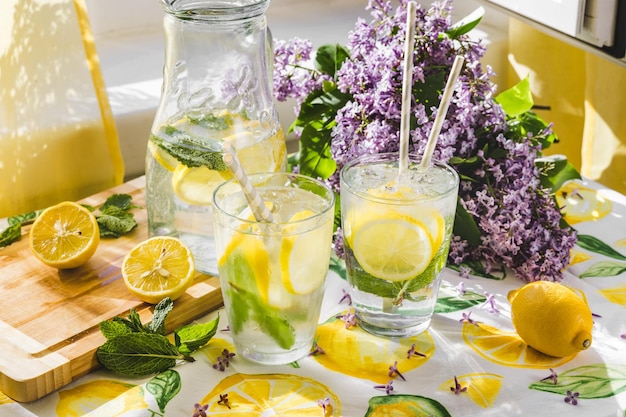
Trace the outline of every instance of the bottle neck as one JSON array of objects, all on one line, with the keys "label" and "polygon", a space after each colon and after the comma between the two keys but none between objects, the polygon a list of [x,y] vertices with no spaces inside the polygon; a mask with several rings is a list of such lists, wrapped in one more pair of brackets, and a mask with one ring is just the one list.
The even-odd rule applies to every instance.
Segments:
[{"label": "bottle neck", "polygon": [[187,21],[218,22],[239,22],[264,16],[269,4],[270,0],[161,0],[166,13],[176,18]]},{"label": "bottle neck", "polygon": [[[164,24],[166,39],[166,54],[162,95],[157,118],[164,120],[187,113],[209,113],[222,110],[243,115],[248,118],[257,120],[269,117],[277,120],[272,95],[272,71],[273,57],[270,37],[264,12],[270,0],[254,1],[247,5],[231,6],[244,1],[240,0],[225,2],[202,0],[185,2],[194,6],[193,12],[180,6],[184,1],[169,1],[180,8],[174,13],[166,9]],[[232,7],[215,7],[216,3],[227,4]]]}]

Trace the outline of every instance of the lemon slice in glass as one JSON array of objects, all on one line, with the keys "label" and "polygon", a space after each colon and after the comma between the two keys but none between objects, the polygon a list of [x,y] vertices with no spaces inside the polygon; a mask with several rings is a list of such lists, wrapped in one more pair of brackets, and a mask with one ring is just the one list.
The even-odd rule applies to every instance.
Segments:
[{"label": "lemon slice in glass", "polygon": [[189,248],[179,239],[167,236],[158,236],[146,240],[138,244],[127,254],[123,262],[121,270],[124,282],[130,292],[141,300],[155,305],[167,296],[173,300],[180,297],[192,283],[195,275],[195,269],[193,257]]},{"label": "lemon slice in glass", "polygon": [[[326,278],[326,274],[327,270],[326,265],[322,265],[315,261],[321,258],[315,256],[311,256],[311,250],[325,250],[326,247],[330,248],[330,241],[325,241],[329,234],[325,227],[320,227],[313,230],[300,234],[283,237],[280,255],[280,260],[282,283],[285,289],[291,294],[305,295],[314,292],[322,286]],[[310,210],[303,210],[296,213],[290,218],[289,222],[295,222],[315,216],[316,213]]]},{"label": "lemon slice in glass", "polygon": [[84,264],[92,257],[96,250],[100,241],[99,226],[95,218],[88,209],[74,202],[62,202],[43,211],[35,221],[30,229],[29,241],[31,250],[36,257],[45,264],[56,268],[63,269],[75,268]]},{"label": "lemon slice in glass", "polygon": [[212,170],[205,166],[191,168],[181,164],[177,166],[173,173],[172,184],[175,194],[182,200],[190,204],[199,205],[210,205],[214,188],[225,180],[233,177],[231,171],[227,169],[222,171]]},{"label": "lemon slice in glass", "polygon": [[352,240],[354,256],[364,270],[368,273],[378,278],[395,282],[414,278],[425,270],[434,254],[431,235],[427,227],[421,222],[411,217],[397,214],[387,217],[380,217],[369,221],[361,225],[353,233]]}]

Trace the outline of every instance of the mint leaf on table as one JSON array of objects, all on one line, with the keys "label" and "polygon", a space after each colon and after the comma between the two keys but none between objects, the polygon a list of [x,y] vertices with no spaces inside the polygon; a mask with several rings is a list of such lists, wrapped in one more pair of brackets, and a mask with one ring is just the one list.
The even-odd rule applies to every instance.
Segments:
[{"label": "mint leaf on table", "polygon": [[202,324],[187,325],[175,331],[176,345],[172,344],[165,335],[165,322],[167,315],[173,310],[173,300],[166,298],[155,307],[151,323],[143,324],[138,313],[133,308],[125,319],[117,316],[110,320],[100,323],[100,328],[107,341],[96,350],[97,358],[104,367],[118,374],[129,376],[142,376],[162,372],[176,365],[178,360],[195,361],[189,355],[209,342],[216,332],[219,316],[211,322]]},{"label": "mint leaf on table", "polygon": [[21,227],[28,224],[32,223],[36,218],[39,215],[40,211],[35,211],[11,217],[7,219],[9,226],[4,230],[0,234],[0,248],[8,246],[16,241],[20,240],[21,236]]},{"label": "mint leaf on table", "polygon": [[17,223],[10,226],[3,231],[0,235],[0,247],[5,247],[20,239],[21,237],[21,224]]},{"label": "mint leaf on table", "polygon": [[118,321],[111,320],[107,321],[102,321],[99,325],[100,330],[107,340],[112,339],[116,337],[132,333],[132,330],[125,324]]},{"label": "mint leaf on table", "polygon": [[112,237],[117,238],[133,230],[137,225],[136,221],[130,210],[138,206],[132,205],[132,197],[127,194],[113,194],[98,208],[100,214],[95,214],[99,227],[101,237]]},{"label": "mint leaf on table", "polygon": [[159,302],[155,307],[152,321],[145,326],[146,331],[151,333],[155,333],[165,335],[165,320],[167,316],[173,308],[173,301],[168,297],[167,297]]},{"label": "mint leaf on table", "polygon": [[97,351],[98,360],[106,368],[118,374],[128,376],[143,376],[161,372],[175,366],[177,360],[186,359],[165,336],[151,333],[140,333],[134,332],[107,340]]},{"label": "mint leaf on table", "polygon": [[203,346],[216,334],[219,315],[218,315],[217,319],[207,323],[186,325],[176,330],[174,334],[176,346],[178,347],[179,351],[185,354],[189,354]]}]

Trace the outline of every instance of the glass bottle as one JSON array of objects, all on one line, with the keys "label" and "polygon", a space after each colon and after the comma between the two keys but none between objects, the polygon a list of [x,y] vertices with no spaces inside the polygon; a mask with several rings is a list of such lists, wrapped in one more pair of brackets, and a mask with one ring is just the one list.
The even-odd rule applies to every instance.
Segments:
[{"label": "glass bottle", "polygon": [[146,158],[146,201],[150,236],[163,235],[177,236],[191,248],[198,271],[217,275],[211,211],[211,200],[214,187],[233,176],[222,160],[223,143],[227,141],[232,144],[245,171],[249,173],[286,170],[285,134],[279,123],[272,92],[273,51],[265,14],[270,0],[160,0],[165,10],[164,23],[166,45],[161,98],[151,130]]}]

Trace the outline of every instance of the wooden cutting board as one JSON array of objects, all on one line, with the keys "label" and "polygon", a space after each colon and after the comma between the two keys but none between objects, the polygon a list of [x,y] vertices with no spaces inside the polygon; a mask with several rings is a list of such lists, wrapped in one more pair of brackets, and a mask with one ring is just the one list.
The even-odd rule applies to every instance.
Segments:
[{"label": "wooden cutting board", "polygon": [[[27,402],[35,400],[62,387],[99,366],[94,352],[105,340],[99,329],[99,322],[118,316],[126,316],[131,308],[137,310],[145,323],[152,318],[152,306],[138,300],[125,288],[120,269],[124,257],[134,246],[148,237],[144,193],[145,178],[141,177],[81,201],[98,208],[110,194],[123,193],[132,195],[134,204],[141,207],[132,211],[139,226],[129,234],[117,239],[103,238],[95,254],[87,264],[72,270],[59,270],[44,265],[33,256],[29,248],[28,235],[30,227],[24,227],[21,240],[0,250],[0,390],[16,401]],[[171,331],[221,306],[222,302],[219,278],[197,273],[194,283],[181,298],[177,299],[165,326]]]}]

